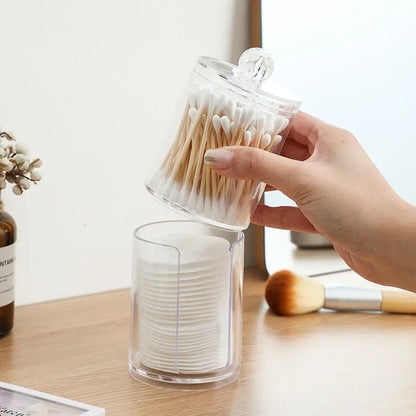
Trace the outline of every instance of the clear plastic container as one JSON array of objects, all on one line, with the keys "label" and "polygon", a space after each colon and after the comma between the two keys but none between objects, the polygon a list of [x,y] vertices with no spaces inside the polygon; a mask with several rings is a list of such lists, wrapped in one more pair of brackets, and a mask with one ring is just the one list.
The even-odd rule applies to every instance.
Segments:
[{"label": "clear plastic container", "polygon": [[242,232],[232,232],[192,221],[167,221],[145,225],[134,231],[133,271],[131,297],[129,371],[132,377],[150,384],[181,389],[196,389],[222,386],[238,378],[241,359],[242,339],[242,282],[244,263],[244,237]]},{"label": "clear plastic container", "polygon": [[229,179],[216,174],[204,162],[204,155],[207,149],[229,146],[247,146],[259,148],[279,154],[282,148],[290,125],[290,120],[299,109],[300,102],[276,96],[261,89],[262,83],[272,74],[273,66],[271,58],[265,51],[259,48],[252,48],[242,54],[238,66],[207,57],[201,57],[197,60],[187,86],[181,114],[173,125],[177,126],[169,134],[169,144],[163,149],[169,149],[162,162],[157,164],[158,168],[147,183],[146,187],[152,195],[169,206],[194,219],[231,230],[243,230],[249,225],[250,217],[263,193],[265,185],[252,181]]}]

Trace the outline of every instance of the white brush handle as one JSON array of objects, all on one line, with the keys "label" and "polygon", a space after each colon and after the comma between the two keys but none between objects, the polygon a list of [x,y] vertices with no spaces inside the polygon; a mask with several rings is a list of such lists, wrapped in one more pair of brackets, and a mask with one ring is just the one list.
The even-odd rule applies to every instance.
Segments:
[{"label": "white brush handle", "polygon": [[399,291],[383,290],[382,293],[383,300],[382,301],[381,310],[384,312],[397,313],[412,314],[416,314],[416,293],[407,291]]}]

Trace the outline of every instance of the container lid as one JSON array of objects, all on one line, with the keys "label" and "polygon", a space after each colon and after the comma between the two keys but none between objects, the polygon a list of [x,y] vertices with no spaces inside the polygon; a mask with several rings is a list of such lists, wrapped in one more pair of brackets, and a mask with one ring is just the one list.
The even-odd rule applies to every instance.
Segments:
[{"label": "container lid", "polygon": [[262,84],[271,76],[274,68],[274,64],[270,54],[262,48],[251,48],[242,53],[239,59],[238,66],[212,58],[203,56],[198,58],[194,69],[199,75],[223,88],[228,89],[230,93],[239,95],[241,99],[249,101],[267,111],[274,112],[278,110],[280,114],[284,114],[289,118],[296,113],[300,106],[301,101],[272,94],[264,89]]}]

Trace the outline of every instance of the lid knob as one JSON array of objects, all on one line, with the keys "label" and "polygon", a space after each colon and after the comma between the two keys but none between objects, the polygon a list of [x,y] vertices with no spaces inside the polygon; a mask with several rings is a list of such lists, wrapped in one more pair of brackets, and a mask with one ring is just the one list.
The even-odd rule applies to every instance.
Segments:
[{"label": "lid knob", "polygon": [[260,87],[261,83],[268,79],[271,75],[273,71],[274,66],[273,61],[271,56],[268,52],[261,48],[250,48],[243,52],[240,57],[238,63],[239,68],[241,69],[243,78],[256,86],[257,88]]}]

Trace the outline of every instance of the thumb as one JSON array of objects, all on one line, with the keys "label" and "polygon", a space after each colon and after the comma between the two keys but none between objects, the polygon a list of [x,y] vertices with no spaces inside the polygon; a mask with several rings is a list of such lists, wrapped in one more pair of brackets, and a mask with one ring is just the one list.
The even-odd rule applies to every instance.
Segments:
[{"label": "thumb", "polygon": [[240,146],[226,147],[218,149],[210,149],[206,151],[204,159],[206,163],[216,172],[221,175],[237,179],[247,179],[265,183],[275,188],[280,190],[293,199],[306,184],[307,175],[304,174],[304,162],[302,162],[284,157],[256,148]]}]

